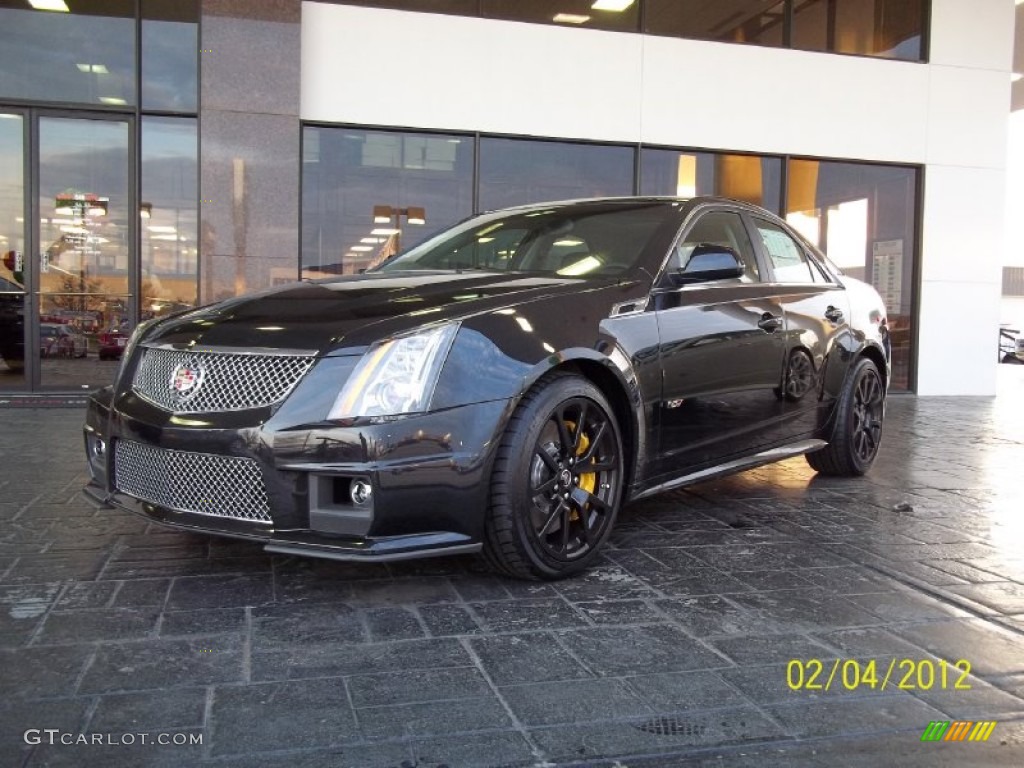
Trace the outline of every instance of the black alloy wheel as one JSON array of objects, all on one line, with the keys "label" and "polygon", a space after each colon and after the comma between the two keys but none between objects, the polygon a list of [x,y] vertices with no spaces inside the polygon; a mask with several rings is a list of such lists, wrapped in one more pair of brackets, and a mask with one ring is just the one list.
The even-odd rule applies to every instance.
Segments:
[{"label": "black alloy wheel", "polygon": [[880,446],[884,409],[885,389],[876,365],[869,358],[859,358],[853,365],[845,383],[837,407],[832,435],[828,446],[805,456],[812,468],[823,474],[837,476],[859,476],[868,471],[876,456]]},{"label": "black alloy wheel", "polygon": [[816,376],[813,363],[807,352],[800,349],[794,349],[789,356],[783,387],[775,393],[790,402],[797,402],[816,386]]},{"label": "black alloy wheel", "polygon": [[589,380],[570,374],[558,374],[543,380],[524,397],[510,422],[499,448],[493,473],[491,506],[487,520],[484,553],[491,564],[501,571],[522,578],[556,579],[578,572],[592,562],[613,528],[622,496],[624,469],[620,431],[612,410],[602,393]]}]

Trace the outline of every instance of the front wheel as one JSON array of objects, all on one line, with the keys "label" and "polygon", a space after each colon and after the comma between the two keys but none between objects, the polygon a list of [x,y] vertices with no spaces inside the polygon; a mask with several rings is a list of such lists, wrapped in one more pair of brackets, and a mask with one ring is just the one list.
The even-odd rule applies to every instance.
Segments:
[{"label": "front wheel", "polygon": [[875,459],[880,445],[884,408],[885,389],[878,369],[870,359],[862,357],[855,362],[846,379],[837,406],[832,435],[826,447],[806,455],[806,459],[812,468],[822,474],[834,476],[859,476],[866,473]]},{"label": "front wheel", "polygon": [[526,394],[513,415],[498,448],[492,479],[491,502],[485,528],[484,555],[493,566],[508,575],[530,579],[559,579],[588,567],[611,532],[623,496],[624,464],[620,430],[612,410],[603,394],[589,381],[573,374],[558,374],[545,378]]}]

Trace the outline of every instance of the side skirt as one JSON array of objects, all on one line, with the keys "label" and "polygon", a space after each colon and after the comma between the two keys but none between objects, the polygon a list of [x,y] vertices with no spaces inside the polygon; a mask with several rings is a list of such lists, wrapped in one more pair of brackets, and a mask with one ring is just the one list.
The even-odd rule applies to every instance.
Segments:
[{"label": "side skirt", "polygon": [[738,459],[676,478],[641,491],[630,497],[630,500],[637,500],[671,489],[734,473],[807,453],[825,447],[828,442],[818,439],[809,439],[760,452],[744,458]]}]

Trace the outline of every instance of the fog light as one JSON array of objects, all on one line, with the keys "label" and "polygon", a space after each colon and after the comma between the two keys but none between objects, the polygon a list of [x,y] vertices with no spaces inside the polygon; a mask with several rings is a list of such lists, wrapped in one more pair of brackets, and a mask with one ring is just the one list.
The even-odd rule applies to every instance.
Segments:
[{"label": "fog light", "polygon": [[365,505],[370,501],[372,494],[372,487],[368,478],[354,478],[350,484],[350,498],[353,504],[358,505]]},{"label": "fog light", "polygon": [[105,462],[106,446],[104,440],[97,435],[87,432],[86,439],[86,452],[87,464],[90,474],[94,480],[98,482],[102,481],[105,476]]}]

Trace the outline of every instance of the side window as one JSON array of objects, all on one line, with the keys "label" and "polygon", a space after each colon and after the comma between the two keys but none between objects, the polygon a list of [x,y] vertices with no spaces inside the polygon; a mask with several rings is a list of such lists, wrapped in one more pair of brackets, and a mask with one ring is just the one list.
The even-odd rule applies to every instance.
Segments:
[{"label": "side window", "polygon": [[760,277],[754,250],[746,229],[739,214],[726,211],[713,211],[701,215],[674,250],[669,263],[669,269],[681,269],[687,264],[690,255],[699,244],[724,246],[732,250],[739,256],[745,267],[744,275],[738,279],[742,282],[758,282]]},{"label": "side window", "polygon": [[754,222],[763,242],[765,250],[772,264],[776,280],[785,283],[805,283],[824,282],[817,270],[810,264],[804,251],[792,237],[777,225],[762,219],[755,218]]}]

